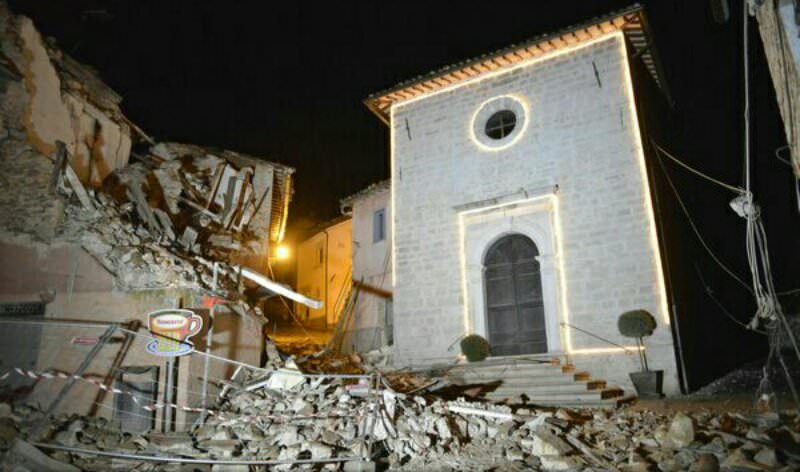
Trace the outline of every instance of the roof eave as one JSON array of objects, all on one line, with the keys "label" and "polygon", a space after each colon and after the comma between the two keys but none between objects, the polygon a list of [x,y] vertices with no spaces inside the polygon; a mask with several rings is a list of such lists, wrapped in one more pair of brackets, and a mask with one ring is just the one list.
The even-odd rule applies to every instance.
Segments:
[{"label": "roof eave", "polygon": [[[510,55],[519,56],[520,52],[534,48],[541,51],[543,46],[548,46],[547,54],[552,41],[562,41],[565,36],[571,35],[573,40],[581,30],[585,34],[591,27],[610,23],[627,37],[625,25],[630,24],[630,15],[635,14],[639,19],[640,29],[647,40],[647,50],[643,53],[649,53],[655,69],[651,74],[655,74],[654,79],[671,105],[672,101],[660,61],[657,54],[643,7],[637,3],[624,9],[549,33],[541,35],[521,43],[508,46],[497,51],[453,64],[408,81],[402,82],[391,88],[370,95],[363,102],[383,123],[390,125],[390,110],[395,103],[405,101],[388,98],[401,92],[408,93],[416,88],[416,97],[425,96],[429,91],[418,91],[426,88],[426,84],[435,83],[445,77],[460,73],[464,75],[465,70],[473,68],[484,67],[487,62],[505,58]],[[439,89],[453,85],[467,79],[461,79],[442,86]],[[378,105],[382,100],[391,102],[386,108]],[[486,72],[481,72],[475,76],[481,75]]]}]

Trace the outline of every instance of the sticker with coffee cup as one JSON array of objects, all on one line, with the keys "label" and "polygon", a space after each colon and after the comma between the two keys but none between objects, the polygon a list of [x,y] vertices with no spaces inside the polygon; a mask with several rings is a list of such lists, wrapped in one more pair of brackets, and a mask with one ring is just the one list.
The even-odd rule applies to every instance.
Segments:
[{"label": "sticker with coffee cup", "polygon": [[187,340],[196,334],[202,329],[203,323],[202,317],[189,310],[181,309],[162,309],[148,314],[148,326],[152,335],[156,338],[145,347],[147,351],[155,356],[175,357],[187,354],[193,350],[193,344]]}]

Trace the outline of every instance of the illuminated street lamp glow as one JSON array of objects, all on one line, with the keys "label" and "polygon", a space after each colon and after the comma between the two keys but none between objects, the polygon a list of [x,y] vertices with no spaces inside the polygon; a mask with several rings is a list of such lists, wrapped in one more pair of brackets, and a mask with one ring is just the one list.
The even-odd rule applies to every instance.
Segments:
[{"label": "illuminated street lamp glow", "polygon": [[281,245],[276,248],[275,253],[275,257],[279,260],[283,260],[288,259],[290,255],[290,251],[288,247],[284,245]]}]

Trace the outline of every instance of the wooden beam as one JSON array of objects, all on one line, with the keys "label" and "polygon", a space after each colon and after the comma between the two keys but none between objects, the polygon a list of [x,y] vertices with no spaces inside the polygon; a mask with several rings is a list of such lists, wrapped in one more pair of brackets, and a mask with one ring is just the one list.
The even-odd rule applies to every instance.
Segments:
[{"label": "wooden beam", "polygon": [[589,36],[594,37],[599,35],[603,33],[602,29],[597,25],[596,24],[588,27],[586,30],[589,35]]},{"label": "wooden beam", "polygon": [[359,281],[353,278],[353,286],[359,286],[361,291],[363,291],[380,297],[386,299],[391,299],[393,296],[393,292],[377,287],[367,284],[362,281]]},{"label": "wooden beam", "polygon": [[538,46],[540,45],[532,45],[527,48],[528,52],[534,57],[538,56],[543,54],[545,52]]},{"label": "wooden beam", "polygon": [[452,74],[455,76],[457,80],[464,80],[472,76],[465,71],[465,69],[461,69],[461,70],[456,71]]},{"label": "wooden beam", "polygon": [[611,21],[607,21],[600,24],[599,27],[604,33],[608,33],[616,30],[617,29],[613,24]]}]

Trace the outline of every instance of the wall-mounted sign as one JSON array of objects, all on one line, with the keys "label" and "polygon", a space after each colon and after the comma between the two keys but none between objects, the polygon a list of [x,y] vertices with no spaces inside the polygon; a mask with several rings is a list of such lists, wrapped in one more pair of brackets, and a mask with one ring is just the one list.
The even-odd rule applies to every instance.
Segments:
[{"label": "wall-mounted sign", "polygon": [[193,344],[187,340],[196,334],[202,329],[203,321],[201,317],[190,310],[180,309],[164,309],[152,312],[148,316],[148,326],[150,331],[156,339],[152,341],[146,346],[146,350],[153,355],[168,357],[174,357],[184,355],[193,350]]}]

